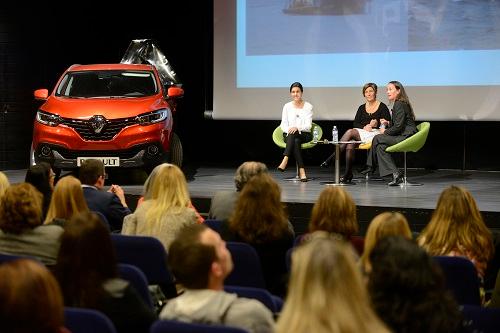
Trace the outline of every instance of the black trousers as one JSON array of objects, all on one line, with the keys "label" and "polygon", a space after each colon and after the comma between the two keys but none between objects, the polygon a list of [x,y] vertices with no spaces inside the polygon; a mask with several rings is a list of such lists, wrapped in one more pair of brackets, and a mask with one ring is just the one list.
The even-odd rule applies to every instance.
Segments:
[{"label": "black trousers", "polygon": [[379,166],[379,172],[381,177],[389,175],[399,171],[395,163],[391,154],[385,151],[386,148],[402,141],[407,138],[404,136],[392,136],[381,134],[374,136],[372,142],[372,146],[368,153],[367,161],[367,165],[372,167]]},{"label": "black trousers", "polygon": [[301,144],[312,140],[312,134],[309,132],[301,132],[300,135],[298,131],[292,134],[283,133],[283,137],[285,142],[286,142],[286,146],[285,150],[283,154],[285,156],[291,156],[292,152],[299,168],[303,168],[304,165],[301,153]]}]

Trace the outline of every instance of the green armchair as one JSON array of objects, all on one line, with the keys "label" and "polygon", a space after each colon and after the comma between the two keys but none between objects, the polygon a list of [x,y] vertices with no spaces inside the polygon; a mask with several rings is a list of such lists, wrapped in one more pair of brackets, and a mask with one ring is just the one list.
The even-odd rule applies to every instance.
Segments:
[{"label": "green armchair", "polygon": [[407,161],[406,156],[407,152],[416,152],[420,150],[424,145],[428,136],[430,127],[430,122],[423,122],[417,125],[418,132],[404,140],[394,145],[387,147],[385,151],[391,153],[400,152],[404,152],[404,181],[400,186],[418,186],[423,184],[417,183],[412,183],[407,181]]},{"label": "green armchair", "polygon": [[[285,148],[286,144],[283,138],[283,132],[280,126],[278,126],[273,132],[272,137],[275,144],[281,148]],[[301,149],[308,149],[314,147],[317,143],[312,140],[311,141],[302,143],[301,145]],[[321,127],[313,122],[312,125],[311,129],[311,133],[313,133],[315,126],[317,129],[319,134],[318,141],[322,138],[323,132]],[[299,169],[297,163],[296,166],[296,175],[295,177],[286,179],[287,180],[291,180],[293,181],[300,180],[299,173]]]}]

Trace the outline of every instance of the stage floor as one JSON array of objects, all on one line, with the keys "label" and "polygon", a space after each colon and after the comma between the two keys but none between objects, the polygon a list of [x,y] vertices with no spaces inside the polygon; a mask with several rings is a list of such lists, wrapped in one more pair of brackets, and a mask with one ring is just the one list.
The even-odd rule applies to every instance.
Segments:
[{"label": "stage floor", "polygon": [[[365,224],[377,213],[387,210],[396,210],[404,212],[416,225],[415,229],[420,229],[425,224],[436,205],[439,196],[443,189],[451,185],[456,185],[465,187],[472,193],[490,228],[500,228],[500,172],[490,172],[447,170],[428,171],[424,170],[408,170],[409,181],[422,183],[422,186],[408,187],[390,187],[386,185],[389,180],[383,181],[372,180],[367,182],[363,179],[351,186],[343,186],[349,192],[358,206],[358,213],[361,224]],[[317,167],[307,167],[307,175],[315,179],[308,182],[291,182],[283,179],[287,177],[293,177],[295,173],[295,167],[290,167],[283,173],[271,169],[271,173],[278,182],[282,189],[282,201],[286,203],[289,208],[291,219],[300,224],[306,224],[313,204],[325,186],[320,182],[333,180],[333,169],[324,169]],[[216,191],[223,190],[234,190],[234,176],[235,168],[209,167],[200,167],[194,170],[187,171],[188,185],[193,202],[201,213],[208,213],[211,198]],[[142,194],[142,183],[147,175],[135,172],[121,170],[117,172],[111,172],[110,182],[121,184],[127,195],[127,199],[133,200]],[[10,170],[4,171],[12,183],[23,181],[26,170]],[[131,208],[135,206],[132,201]]]}]

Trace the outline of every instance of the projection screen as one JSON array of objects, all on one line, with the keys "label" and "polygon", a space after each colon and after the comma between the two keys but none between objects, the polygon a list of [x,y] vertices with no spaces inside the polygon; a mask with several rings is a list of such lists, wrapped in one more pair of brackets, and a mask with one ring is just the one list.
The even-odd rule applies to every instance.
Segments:
[{"label": "projection screen", "polygon": [[280,119],[283,104],[290,100],[289,87],[292,82],[299,81],[304,85],[304,98],[314,105],[314,120],[352,120],[358,106],[364,102],[361,90],[364,83],[373,82],[379,86],[378,98],[387,104],[385,88],[388,81],[397,80],[405,85],[418,120],[467,120],[500,121],[500,0],[214,0],[214,70],[213,119],[252,119],[261,120]]}]

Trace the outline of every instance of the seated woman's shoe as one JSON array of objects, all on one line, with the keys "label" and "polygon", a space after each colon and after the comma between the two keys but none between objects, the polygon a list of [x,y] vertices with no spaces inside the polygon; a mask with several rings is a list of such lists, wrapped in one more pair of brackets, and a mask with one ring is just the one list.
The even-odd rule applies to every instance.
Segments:
[{"label": "seated woman's shoe", "polygon": [[400,175],[399,172],[395,172],[397,173],[393,173],[393,180],[386,185],[390,186],[399,186],[404,181],[403,176]]},{"label": "seated woman's shoe", "polygon": [[340,183],[344,184],[348,184],[352,183],[353,174],[351,173],[349,174],[347,174],[341,177],[340,178]]},{"label": "seated woman's shoe", "polygon": [[303,182],[307,182],[308,180],[308,178],[306,177],[302,178],[300,178],[300,181]]},{"label": "seated woman's shoe", "polygon": [[277,168],[278,171],[283,172],[285,171],[285,169],[280,167],[279,165]]},{"label": "seated woman's shoe", "polygon": [[360,172],[361,174],[365,175],[370,174],[374,172],[374,168],[371,166],[367,166],[365,169]]}]

